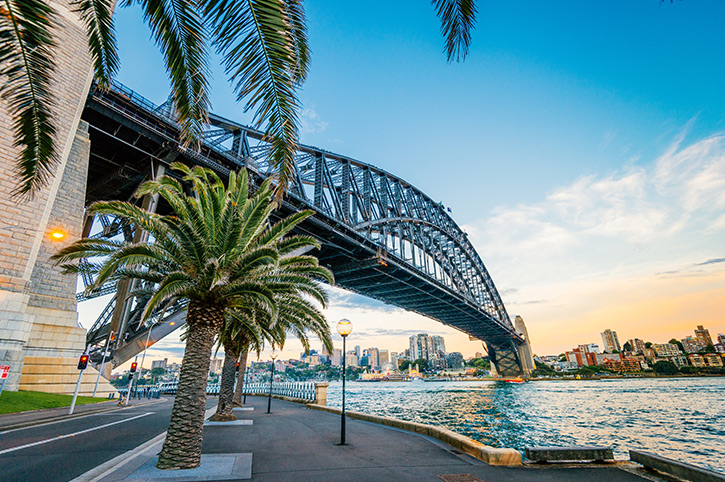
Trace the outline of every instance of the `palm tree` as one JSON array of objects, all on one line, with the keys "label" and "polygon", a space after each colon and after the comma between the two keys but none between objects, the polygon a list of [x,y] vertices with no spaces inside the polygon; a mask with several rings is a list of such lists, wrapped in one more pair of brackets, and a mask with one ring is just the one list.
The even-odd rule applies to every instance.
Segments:
[{"label": "palm tree", "polygon": [[[139,0],[119,3],[123,6],[138,3],[155,40],[162,52],[172,85],[172,96],[178,111],[182,137],[191,145],[199,142],[209,105],[209,70],[210,46],[219,55],[239,101],[246,101],[244,110],[255,110],[254,122],[258,128],[266,123],[265,131],[271,144],[270,160],[276,167],[279,179],[277,195],[281,195],[293,173],[293,154],[298,142],[298,89],[308,73],[309,54],[305,13],[300,0]],[[7,79],[0,91],[14,115],[15,143],[23,149],[16,169],[19,182],[16,194],[32,194],[43,186],[52,174],[57,161],[50,81],[55,67],[53,59],[55,12],[46,0],[0,0],[0,78]],[[96,79],[101,87],[108,86],[119,65],[112,14],[116,0],[76,0],[75,5],[85,26]],[[432,0],[445,38],[445,51],[449,61],[463,59],[467,55],[476,13],[474,0]]]},{"label": "palm tree", "polygon": [[[227,187],[212,170],[175,163],[171,167],[183,174],[183,180],[191,185],[191,193],[187,194],[182,183],[170,177],[163,177],[140,186],[135,195],[158,194],[171,206],[172,214],[164,215],[149,213],[129,203],[117,201],[99,202],[90,207],[90,212],[122,216],[150,234],[154,242],[128,243],[112,240],[80,239],[53,256],[67,273],[94,272],[97,276],[93,289],[110,280],[137,279],[153,284],[153,293],[144,309],[143,316],[147,319],[157,307],[176,299],[188,299],[186,346],[177,393],[167,434],[157,466],[164,469],[196,468],[200,462],[203,419],[206,396],[206,385],[213,343],[229,311],[256,303],[269,305],[270,313],[276,313],[274,286],[264,277],[278,269],[280,248],[300,245],[297,238],[283,239],[295,226],[311,215],[311,210],[297,213],[269,226],[268,219],[277,204],[272,201],[272,185],[268,179],[253,196],[248,196],[246,170],[230,174]],[[73,263],[82,258],[101,259],[97,263],[83,262],[79,265]]]},{"label": "palm tree", "polygon": [[[288,332],[294,334],[302,343],[305,351],[309,351],[308,331],[314,332],[331,352],[332,344],[329,327],[323,314],[307,297],[313,298],[325,308],[327,301],[327,294],[314,279],[318,279],[332,283],[333,279],[332,274],[325,268],[318,266],[315,258],[307,256],[294,256],[282,259],[279,274],[275,274],[270,291],[274,292],[277,311],[274,315],[260,306],[251,306],[247,309],[235,310],[228,319],[219,340],[224,345],[225,356],[219,400],[216,413],[212,418],[217,421],[233,420],[235,369],[241,353],[247,353],[251,349],[261,352],[260,333],[274,346],[284,346]],[[239,392],[241,399],[241,386]]]}]

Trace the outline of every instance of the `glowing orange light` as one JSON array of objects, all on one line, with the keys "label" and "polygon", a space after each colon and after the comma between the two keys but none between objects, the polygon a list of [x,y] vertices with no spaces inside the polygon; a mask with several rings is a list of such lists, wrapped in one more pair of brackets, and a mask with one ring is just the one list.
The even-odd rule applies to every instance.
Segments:
[{"label": "glowing orange light", "polygon": [[175,321],[174,323],[173,321],[169,323],[170,326],[174,326],[175,325]]},{"label": "glowing orange light", "polygon": [[60,240],[64,238],[65,237],[65,233],[59,229],[55,229],[50,232],[50,234],[51,238],[55,240]]}]

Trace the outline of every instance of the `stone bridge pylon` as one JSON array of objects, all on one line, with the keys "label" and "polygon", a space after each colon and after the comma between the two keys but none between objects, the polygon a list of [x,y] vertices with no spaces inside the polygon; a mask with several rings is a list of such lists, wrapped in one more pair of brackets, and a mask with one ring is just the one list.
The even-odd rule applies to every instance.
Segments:
[{"label": "stone bridge pylon", "polygon": [[[29,390],[72,394],[78,377],[77,362],[85,348],[86,330],[79,326],[75,292],[75,281],[59,273],[48,258],[61,247],[82,235],[88,159],[90,145],[86,127],[80,118],[92,80],[92,71],[83,26],[67,0],[50,2],[56,10],[59,27],[55,30],[56,54],[56,72],[53,77],[54,109],[57,131],[56,141],[58,158],[54,177],[31,199],[12,197],[11,193],[16,186],[14,172],[20,149],[13,146],[12,114],[6,104],[0,101],[0,245],[0,365],[12,366],[3,390]],[[97,372],[89,367],[84,373],[81,388],[82,395],[93,392]],[[99,386],[97,396],[116,390],[104,381]],[[62,233],[62,239],[53,238],[54,234]]]}]

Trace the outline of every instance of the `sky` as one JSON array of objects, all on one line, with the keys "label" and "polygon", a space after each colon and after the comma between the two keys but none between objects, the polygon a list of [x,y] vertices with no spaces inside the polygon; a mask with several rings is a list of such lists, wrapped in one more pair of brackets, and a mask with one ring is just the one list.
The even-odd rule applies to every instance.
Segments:
[{"label": "sky", "polygon": [[[312,58],[309,76],[301,91],[301,141],[369,163],[403,178],[451,209],[453,218],[465,230],[489,270],[511,316],[523,316],[536,354],[557,354],[582,343],[601,343],[600,333],[608,328],[617,331],[621,342],[636,337],[657,343],[692,335],[696,325],[703,324],[714,335],[725,332],[725,68],[725,3],[715,0],[662,2],[658,0],[593,2],[567,1],[480,1],[471,49],[464,63],[447,63],[434,9],[427,1],[344,1],[306,0]],[[348,344],[400,351],[408,347],[408,336],[419,332],[444,335],[448,351],[460,351],[467,357],[482,351],[480,343],[435,321],[335,288],[326,315],[333,326],[342,317],[354,321]],[[163,63],[136,6],[117,9],[116,21],[122,66],[117,80],[159,104],[169,92]],[[213,67],[212,111],[249,124],[252,114],[243,112],[220,68]],[[151,348],[148,357],[180,359],[183,346],[172,336]],[[88,327],[102,307],[100,301],[80,305],[81,322]],[[299,357],[302,346],[290,339],[281,357]]]}]

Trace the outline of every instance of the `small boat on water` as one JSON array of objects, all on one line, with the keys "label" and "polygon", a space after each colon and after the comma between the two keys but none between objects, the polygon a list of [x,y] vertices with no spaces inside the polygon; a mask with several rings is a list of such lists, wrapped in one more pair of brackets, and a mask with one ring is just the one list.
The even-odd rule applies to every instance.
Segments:
[{"label": "small boat on water", "polygon": [[517,378],[511,378],[505,379],[503,380],[507,383],[524,383],[525,381],[524,379],[520,377],[515,377]]}]

